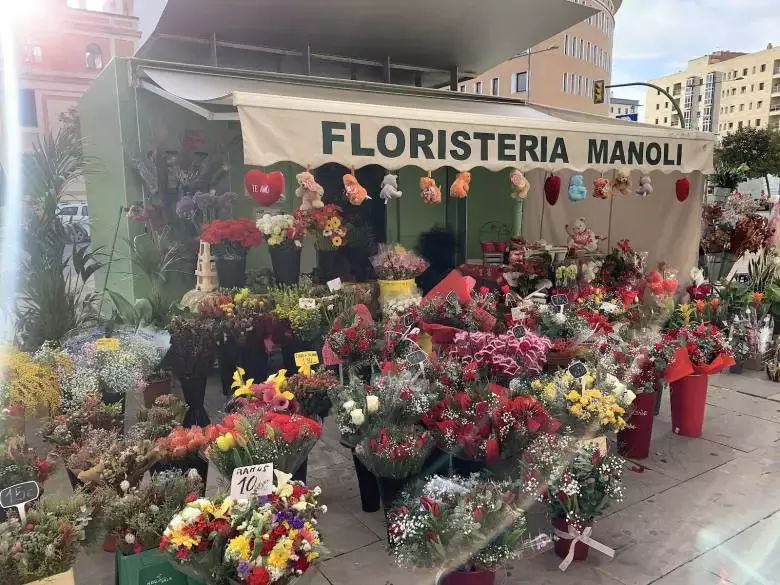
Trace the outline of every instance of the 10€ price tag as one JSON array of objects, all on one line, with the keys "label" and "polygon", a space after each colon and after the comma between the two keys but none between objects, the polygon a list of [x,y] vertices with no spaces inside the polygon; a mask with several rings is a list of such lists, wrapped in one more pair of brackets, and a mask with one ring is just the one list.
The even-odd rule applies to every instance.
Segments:
[{"label": "10\u20ac price tag", "polygon": [[269,463],[261,464],[239,467],[234,470],[231,479],[230,496],[235,499],[248,499],[254,496],[267,495],[273,492],[273,464]]},{"label": "10\u20ac price tag", "polygon": [[525,310],[521,307],[513,307],[511,310],[511,317],[513,321],[523,321],[525,318]]}]

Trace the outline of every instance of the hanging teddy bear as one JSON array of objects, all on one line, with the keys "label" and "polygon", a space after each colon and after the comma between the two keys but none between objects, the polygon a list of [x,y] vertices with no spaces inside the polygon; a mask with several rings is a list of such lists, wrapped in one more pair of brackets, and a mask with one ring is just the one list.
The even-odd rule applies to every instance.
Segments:
[{"label": "hanging teddy bear", "polygon": [[429,176],[424,176],[420,178],[419,184],[422,197],[426,203],[433,204],[437,204],[441,203],[441,189],[436,184],[435,180]]},{"label": "hanging teddy bear", "polygon": [[617,171],[612,187],[614,191],[622,195],[631,195],[631,182],[630,177],[628,173],[624,171]]},{"label": "hanging teddy bear", "polygon": [[388,174],[383,179],[381,186],[380,198],[383,199],[386,205],[393,199],[400,198],[402,195],[402,191],[398,190],[398,175]]},{"label": "hanging teddy bear", "polygon": [[361,205],[367,197],[367,190],[360,184],[355,176],[354,172],[343,175],[343,182],[348,200],[352,205],[357,206]]},{"label": "hanging teddy bear", "polygon": [[593,191],[592,195],[594,198],[605,199],[609,198],[610,190],[610,184],[608,180],[603,177],[599,177],[593,181]]},{"label": "hanging teddy bear", "polygon": [[520,169],[513,169],[510,173],[509,177],[512,184],[513,191],[512,189],[511,197],[516,200],[522,200],[526,198],[530,189],[530,184]]},{"label": "hanging teddy bear", "polygon": [[458,173],[455,180],[450,187],[450,196],[454,198],[466,198],[469,192],[470,186],[471,176],[470,172],[465,171]]},{"label": "hanging teddy bear", "polygon": [[650,176],[642,176],[639,181],[639,185],[635,193],[640,196],[645,197],[653,193],[653,188],[651,178]]},{"label": "hanging teddy bear", "polygon": [[321,199],[324,194],[324,188],[317,183],[313,175],[307,170],[296,175],[296,180],[298,184],[296,191],[296,196],[302,200],[300,211],[306,211],[315,208],[323,208],[324,204]]},{"label": "hanging teddy bear", "polygon": [[584,183],[584,179],[582,175],[573,175],[570,180],[570,183],[568,191],[569,199],[574,202],[581,201],[587,197],[587,190]]}]

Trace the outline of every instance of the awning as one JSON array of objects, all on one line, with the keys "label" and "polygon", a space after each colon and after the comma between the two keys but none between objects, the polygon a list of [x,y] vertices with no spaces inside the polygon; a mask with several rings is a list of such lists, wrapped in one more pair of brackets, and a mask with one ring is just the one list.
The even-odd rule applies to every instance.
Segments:
[{"label": "awning", "polygon": [[429,171],[448,165],[464,171],[478,166],[493,170],[508,168],[605,172],[625,168],[649,172],[712,172],[714,134],[664,128],[527,104],[510,100],[448,92],[353,82],[320,80],[300,76],[262,75],[254,78],[195,73],[145,66],[143,72],[158,93],[164,92],[191,103],[225,106],[232,103],[237,109],[242,128],[245,163],[263,167],[285,160],[315,167],[330,161],[356,167],[375,163],[394,170],[410,164]]}]

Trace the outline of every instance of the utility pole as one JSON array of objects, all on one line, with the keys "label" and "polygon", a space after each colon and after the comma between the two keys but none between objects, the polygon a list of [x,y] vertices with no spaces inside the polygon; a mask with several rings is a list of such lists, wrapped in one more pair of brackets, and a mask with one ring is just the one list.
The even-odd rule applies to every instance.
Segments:
[{"label": "utility pole", "polygon": [[654,84],[643,82],[638,82],[621,84],[605,85],[603,80],[594,81],[594,103],[599,104],[604,103],[604,90],[606,89],[637,86],[645,86],[655,89],[660,93],[666,96],[671,102],[679,117],[681,128],[685,129],[686,126],[683,114],[678,102],[664,89]]}]

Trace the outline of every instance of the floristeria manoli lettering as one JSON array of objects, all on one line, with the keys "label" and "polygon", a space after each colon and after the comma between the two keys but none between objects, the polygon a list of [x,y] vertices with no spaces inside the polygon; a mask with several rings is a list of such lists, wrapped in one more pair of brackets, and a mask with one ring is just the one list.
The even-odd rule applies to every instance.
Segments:
[{"label": "floristeria manoli lettering", "polygon": [[[563,137],[545,136],[517,133],[488,132],[457,130],[452,132],[413,127],[407,131],[397,126],[389,125],[382,126],[373,137],[363,136],[361,124],[333,121],[322,121],[322,152],[326,155],[333,155],[336,142],[350,145],[352,156],[396,158],[406,155],[412,159],[467,161],[475,156],[481,161],[497,160],[509,162],[570,163],[566,141]],[[587,138],[588,148],[587,163],[598,165],[618,165],[682,166],[683,145],[645,141],[621,140],[615,141]]]}]

